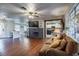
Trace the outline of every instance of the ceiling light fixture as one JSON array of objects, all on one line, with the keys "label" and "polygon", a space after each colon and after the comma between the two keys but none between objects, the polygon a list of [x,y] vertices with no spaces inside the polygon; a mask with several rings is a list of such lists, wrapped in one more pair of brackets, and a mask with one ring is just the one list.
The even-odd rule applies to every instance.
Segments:
[{"label": "ceiling light fixture", "polygon": [[39,14],[36,12],[28,12],[28,17],[34,19],[32,18],[39,17]]},{"label": "ceiling light fixture", "polygon": [[27,4],[27,7],[22,7],[20,8],[26,11],[25,14],[26,15],[30,18],[32,19],[40,16],[39,15],[39,14],[36,10],[36,5],[32,3]]}]

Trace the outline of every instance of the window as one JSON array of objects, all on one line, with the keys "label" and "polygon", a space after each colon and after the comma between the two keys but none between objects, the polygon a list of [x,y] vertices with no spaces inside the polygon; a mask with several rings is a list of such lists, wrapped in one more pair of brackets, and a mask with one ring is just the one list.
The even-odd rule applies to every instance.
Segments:
[{"label": "window", "polygon": [[20,31],[20,25],[16,24],[15,27],[15,31]]}]

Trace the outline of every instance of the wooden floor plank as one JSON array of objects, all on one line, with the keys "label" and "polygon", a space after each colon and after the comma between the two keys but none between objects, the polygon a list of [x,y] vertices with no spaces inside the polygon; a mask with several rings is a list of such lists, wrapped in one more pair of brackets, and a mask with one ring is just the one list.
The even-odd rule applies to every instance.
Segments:
[{"label": "wooden floor plank", "polygon": [[0,55],[3,56],[34,56],[38,55],[40,48],[42,47],[43,41],[42,39],[21,39],[23,40],[17,39],[12,40],[14,39],[3,39],[5,40],[1,39],[0,40]]}]

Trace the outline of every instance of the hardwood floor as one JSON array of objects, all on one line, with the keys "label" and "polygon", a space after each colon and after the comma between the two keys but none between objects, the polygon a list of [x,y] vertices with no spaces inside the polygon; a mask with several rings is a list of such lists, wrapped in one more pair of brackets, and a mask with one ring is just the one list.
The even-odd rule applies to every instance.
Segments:
[{"label": "hardwood floor", "polygon": [[37,56],[39,52],[39,51],[43,44],[43,40],[41,39],[30,39],[27,38],[23,39],[0,39],[0,56]]}]

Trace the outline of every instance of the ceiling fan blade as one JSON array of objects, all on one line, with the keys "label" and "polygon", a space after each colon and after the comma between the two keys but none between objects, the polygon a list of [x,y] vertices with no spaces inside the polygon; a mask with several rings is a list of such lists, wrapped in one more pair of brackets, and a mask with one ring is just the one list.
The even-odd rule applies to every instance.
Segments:
[{"label": "ceiling fan blade", "polygon": [[14,3],[12,4],[11,2],[12,5],[22,10],[26,10],[28,9],[20,4]]}]

